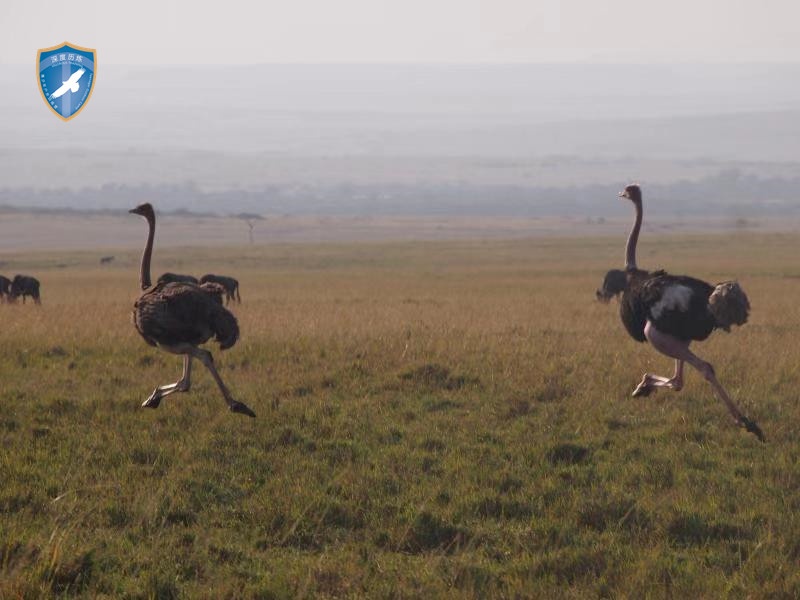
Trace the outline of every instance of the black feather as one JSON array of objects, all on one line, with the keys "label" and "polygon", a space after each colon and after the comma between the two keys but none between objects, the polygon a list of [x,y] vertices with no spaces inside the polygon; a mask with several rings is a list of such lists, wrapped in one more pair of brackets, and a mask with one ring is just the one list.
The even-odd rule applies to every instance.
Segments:
[{"label": "black feather", "polygon": [[152,345],[164,345],[169,346],[185,343],[196,345],[202,344],[214,336],[224,350],[230,347],[238,340],[239,330],[235,317],[221,305],[221,291],[216,285],[200,286],[189,283],[167,283],[154,286],[139,298],[134,305],[133,318],[135,326],[146,342]]},{"label": "black feather", "polygon": [[[633,269],[628,275],[628,286],[624,292],[620,310],[623,323],[631,336],[638,341],[645,342],[644,328],[648,320],[661,332],[684,341],[701,341],[707,338],[717,326],[716,320],[708,308],[708,300],[714,289],[710,284],[692,277],[670,275],[663,271],[649,273]],[[677,302],[663,303],[670,298],[666,294],[678,286],[689,289],[686,305]]]},{"label": "black feather", "polygon": [[607,302],[613,297],[618,295],[623,292],[627,284],[626,272],[618,269],[611,269],[606,274],[603,281],[602,287],[596,291],[596,295],[597,299],[603,302]]},{"label": "black feather", "polygon": [[624,326],[631,337],[637,341],[642,342],[647,341],[644,333],[647,317],[647,312],[646,308],[641,301],[641,287],[650,275],[648,272],[636,269],[631,269],[627,271],[627,284],[622,296],[620,307],[620,316]]}]

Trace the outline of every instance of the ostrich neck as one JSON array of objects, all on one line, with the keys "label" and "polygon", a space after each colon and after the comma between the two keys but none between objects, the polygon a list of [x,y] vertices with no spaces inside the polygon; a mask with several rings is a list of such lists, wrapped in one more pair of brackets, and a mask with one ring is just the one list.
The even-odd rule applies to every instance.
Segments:
[{"label": "ostrich neck", "polygon": [[635,221],[627,242],[625,264],[626,269],[633,269],[637,268],[636,261],[636,248],[642,221],[642,202],[634,202],[636,216],[635,217]]},{"label": "ostrich neck", "polygon": [[148,216],[147,218],[149,229],[147,241],[144,250],[141,261],[140,272],[140,281],[141,289],[145,290],[151,286],[150,267],[153,244],[154,240],[155,224],[155,216]]}]

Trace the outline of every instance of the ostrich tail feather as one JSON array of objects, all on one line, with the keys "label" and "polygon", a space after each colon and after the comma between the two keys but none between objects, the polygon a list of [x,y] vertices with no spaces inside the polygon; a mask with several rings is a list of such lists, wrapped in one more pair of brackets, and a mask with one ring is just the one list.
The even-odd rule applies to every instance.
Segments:
[{"label": "ostrich tail feather", "polygon": [[215,340],[219,343],[221,350],[225,350],[233,346],[239,338],[239,330],[238,323],[234,315],[222,306],[217,306],[212,316],[211,325],[215,335]]},{"label": "ostrich tail feather", "polygon": [[750,308],[749,300],[740,285],[735,281],[729,281],[718,284],[710,296],[708,302],[709,310],[714,317],[719,328],[729,331],[732,324],[740,326],[747,322]]}]

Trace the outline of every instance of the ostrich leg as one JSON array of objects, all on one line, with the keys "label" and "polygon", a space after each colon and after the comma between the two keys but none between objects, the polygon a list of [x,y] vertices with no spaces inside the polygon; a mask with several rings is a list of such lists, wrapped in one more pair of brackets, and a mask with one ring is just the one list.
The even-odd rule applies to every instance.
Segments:
[{"label": "ostrich leg", "polygon": [[734,403],[717,379],[712,365],[704,361],[690,351],[687,343],[659,331],[648,321],[643,332],[652,345],[660,352],[677,360],[687,362],[700,372],[713,388],[717,396],[721,399],[728,409],[736,423],[755,435],[763,442],[765,441],[764,434],[756,423],[745,416]]},{"label": "ostrich leg", "polygon": [[233,399],[228,389],[223,382],[214,365],[212,354],[208,351],[196,347],[192,347],[192,355],[200,360],[209,371],[214,378],[223,396],[231,411],[237,413],[244,414],[251,417],[256,417],[255,413],[245,404]]},{"label": "ostrich leg", "polygon": [[190,388],[191,366],[192,355],[188,354],[184,354],[184,363],[182,376],[180,380],[175,383],[157,387],[148,399],[143,402],[142,407],[152,408],[154,409],[158,407],[162,398],[175,392],[187,392]]},{"label": "ostrich leg", "polygon": [[665,387],[673,390],[677,392],[681,390],[683,386],[683,372],[684,360],[676,359],[675,373],[672,378],[668,378],[648,373],[645,373],[642,380],[638,385],[632,394],[633,397],[641,397],[650,395],[654,391],[654,388]]}]

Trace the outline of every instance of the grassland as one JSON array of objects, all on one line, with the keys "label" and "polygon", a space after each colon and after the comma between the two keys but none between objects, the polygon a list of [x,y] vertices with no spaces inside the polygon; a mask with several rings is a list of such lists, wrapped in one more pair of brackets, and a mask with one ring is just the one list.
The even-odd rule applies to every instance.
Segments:
[{"label": "grassland", "polygon": [[718,333],[696,350],[714,365],[724,385],[767,434],[767,445],[735,426],[698,374],[689,372],[685,390],[638,400],[628,396],[645,370],[668,375],[672,362],[626,337],[613,305],[598,305],[592,296],[605,270],[620,263],[623,241],[617,238],[338,245],[276,245],[218,249],[156,249],[155,271],[231,273],[241,279],[243,303],[235,308],[244,337],[216,360],[233,393],[259,413],[255,421],[229,413],[207,373],[196,367],[192,392],[169,396],[155,412],[138,407],[156,385],[177,380],[181,361],[143,344],[128,317],[137,286],[137,252],[120,253],[112,268],[97,267],[99,253],[5,255],[7,272],[30,272],[42,279],[43,306],[0,306],[0,598],[67,596],[128,598],[453,597],[800,597],[800,405],[800,243],[793,235],[646,238],[639,262],[717,281],[738,276],[754,308],[750,323],[730,335]]}]

